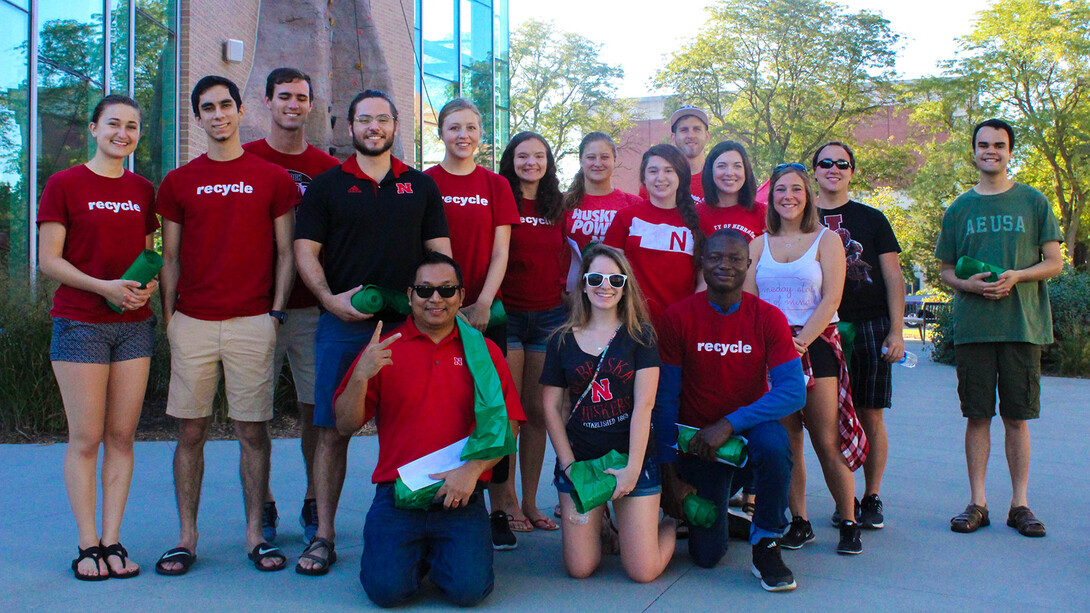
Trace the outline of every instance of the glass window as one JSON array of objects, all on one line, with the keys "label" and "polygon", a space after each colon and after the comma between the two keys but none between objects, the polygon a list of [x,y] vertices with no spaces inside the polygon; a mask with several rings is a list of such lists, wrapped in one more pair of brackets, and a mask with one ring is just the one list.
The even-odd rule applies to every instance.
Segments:
[{"label": "glass window", "polygon": [[423,80],[423,91],[421,95],[422,121],[420,128],[420,137],[422,150],[420,163],[423,169],[438,163],[443,157],[445,148],[438,136],[438,114],[442,107],[449,101],[459,95],[457,83],[438,78],[426,74]]},{"label": "glass window", "polygon": [[458,61],[454,28],[456,23],[455,9],[457,0],[422,0],[421,26],[422,34],[422,65],[425,73],[441,77],[452,81],[457,79],[458,71]]},{"label": "glass window", "polygon": [[27,59],[29,24],[29,14],[4,3],[0,3],[0,266],[5,266],[13,276],[25,276],[28,259],[28,201],[27,196],[29,169],[28,159],[29,101],[29,75]]},{"label": "glass window", "polygon": [[495,0],[494,7],[495,22],[494,31],[495,40],[494,45],[497,60],[509,62],[509,29],[508,0]]},{"label": "glass window", "polygon": [[111,93],[119,93],[130,95],[128,82],[129,76],[129,12],[130,0],[112,0],[113,9],[110,14],[110,62],[111,66],[110,83]]},{"label": "glass window", "polygon": [[480,70],[482,65],[486,63],[490,65],[492,61],[493,35],[492,29],[493,13],[491,6],[486,5],[477,0],[461,0],[461,48],[463,69],[468,66],[473,66]]},{"label": "glass window", "polygon": [[134,71],[135,97],[143,109],[142,141],[136,152],[134,171],[156,184],[175,166],[175,144],[177,137],[175,63],[174,0],[139,0],[137,4],[135,29],[136,47]]}]

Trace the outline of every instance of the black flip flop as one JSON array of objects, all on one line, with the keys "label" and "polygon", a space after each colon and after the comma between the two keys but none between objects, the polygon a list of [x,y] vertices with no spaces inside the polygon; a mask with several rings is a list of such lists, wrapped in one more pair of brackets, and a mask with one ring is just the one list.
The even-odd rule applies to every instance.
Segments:
[{"label": "black flip flop", "polygon": [[[197,555],[184,547],[176,547],[164,553],[156,563],[155,568],[156,573],[165,576],[180,576],[186,574],[197,559]],[[163,563],[178,563],[182,565],[182,568],[168,570],[163,567]]]},{"label": "black flip flop", "polygon": [[[287,558],[280,548],[263,541],[252,549],[248,556],[257,570],[265,572],[271,572],[283,570],[286,566]],[[262,562],[270,559],[279,559],[278,563],[272,566],[265,566]]]},{"label": "black flip flop", "polygon": [[108,562],[108,557],[120,557],[122,568],[124,568],[126,564],[128,556],[127,550],[119,542],[109,546],[102,546],[102,558],[106,561],[109,577],[119,579],[129,579],[137,576],[141,573],[139,568],[132,572],[115,572]]},{"label": "black flip flop", "polygon": [[78,569],[78,564],[85,559],[90,559],[94,561],[97,569],[102,558],[102,550],[100,546],[96,545],[84,549],[77,546],[78,552],[78,557],[72,561],[71,565],[75,578],[82,581],[101,581],[110,578],[110,574],[101,574],[95,575],[81,574]]}]

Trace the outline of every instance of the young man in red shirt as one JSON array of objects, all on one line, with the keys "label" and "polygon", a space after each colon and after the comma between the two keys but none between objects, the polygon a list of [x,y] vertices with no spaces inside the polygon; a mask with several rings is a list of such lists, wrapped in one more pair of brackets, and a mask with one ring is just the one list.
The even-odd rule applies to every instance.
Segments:
[{"label": "young man in red shirt", "polygon": [[[382,324],[378,324],[368,344],[348,370],[334,397],[337,430],[346,437],[377,415],[379,456],[371,481],[378,485],[365,525],[360,580],[371,601],[382,607],[403,605],[419,591],[424,574],[457,606],[473,606],[490,594],[494,586],[493,553],[489,519],[481,493],[498,459],[470,460],[456,468],[431,476],[443,481],[430,508],[421,511],[396,508],[394,491],[399,467],[468,437],[476,425],[474,383],[456,319],[465,294],[461,270],[449,256],[429,251],[417,269],[409,295],[413,316],[394,333],[382,338]],[[488,339],[483,339],[498,376],[512,430],[525,419],[518,394],[500,348]]]},{"label": "young man in red shirt", "polygon": [[294,273],[291,245],[293,227],[292,210],[298,200],[298,190],[286,171],[243,150],[238,131],[244,113],[238,87],[225,77],[209,76],[198,81],[190,98],[197,123],[208,135],[208,153],[167,174],[158,193],[159,212],[163,218],[163,268],[160,275],[164,319],[171,348],[171,380],[166,414],[179,418],[179,438],[173,459],[175,486],[181,528],[178,547],[166,552],[155,566],[158,574],[184,575],[196,559],[197,515],[204,464],[203,450],[211,421],[212,403],[223,367],[229,415],[240,443],[240,465],[247,522],[246,539],[250,558],[259,571],[283,570],[287,557],[262,539],[261,516],[267,488],[271,446],[266,423],[272,417],[273,375],[272,361],[276,338]]},{"label": "young man in red shirt", "polygon": [[[313,91],[310,76],[297,69],[281,67],[270,72],[266,81],[265,104],[271,114],[269,137],[244,144],[243,149],[284,168],[296,183],[301,196],[314,177],[340,163],[336,158],[306,142],[304,131],[307,118],[313,107]],[[307,475],[307,487],[300,515],[300,523],[304,531],[304,541],[308,544],[316,534],[318,523],[317,506],[314,493],[313,464],[317,433],[313,424],[315,359],[314,340],[319,314],[318,301],[297,275],[287,302],[286,317],[278,332],[273,364],[275,373],[279,375],[285,355],[289,361],[295,386],[301,431],[301,447]],[[278,516],[274,497],[270,487],[263,507],[262,522],[263,534],[266,541],[275,541]]]},{"label": "young man in red shirt", "polygon": [[[710,569],[727,553],[727,507],[736,468],[716,461],[715,451],[735,433],[745,438],[757,499],[750,535],[752,550],[752,570],[767,591],[789,591],[797,587],[791,572],[782,562],[777,540],[787,525],[785,518],[792,462],[787,433],[778,420],[802,408],[806,397],[801,362],[785,317],[777,308],[741,290],[750,261],[747,239],[736,230],[722,229],[707,238],[701,260],[702,270],[708,289],[673,305],[666,311],[659,327],[659,348],[662,360],[654,426],[662,470],[663,507],[672,517],[683,518],[682,500],[692,492],[715,503],[718,513],[715,523],[707,528],[691,525],[688,547],[695,564]],[[678,455],[676,422],[701,429],[690,442],[691,455]]]},{"label": "young man in red shirt", "polygon": [[314,425],[319,429],[314,461],[314,476],[319,520],[316,535],[299,559],[296,572],[307,575],[324,575],[336,560],[334,549],[336,511],[345,477],[348,445],[352,436],[338,433],[332,405],[333,395],[346,370],[371,337],[379,320],[389,329],[405,320],[405,315],[389,312],[366,314],[355,310],[350,298],[365,285],[374,285],[401,292],[411,285],[416,264],[428,249],[449,255],[451,249],[443,202],[434,180],[392,156],[390,150],[397,136],[398,112],[390,96],[378,90],[364,90],[353,99],[348,108],[348,123],[356,153],[339,166],[322,174],[309,185],[298,211],[294,248],[299,275],[320,302],[321,311],[315,337],[316,360]]}]

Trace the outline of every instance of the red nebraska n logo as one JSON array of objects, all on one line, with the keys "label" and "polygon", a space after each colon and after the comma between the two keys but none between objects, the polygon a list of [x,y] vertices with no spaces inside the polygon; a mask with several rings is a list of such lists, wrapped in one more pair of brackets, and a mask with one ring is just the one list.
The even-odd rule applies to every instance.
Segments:
[{"label": "red nebraska n logo", "polygon": [[592,402],[599,402],[612,400],[613,396],[610,389],[610,379],[606,379],[601,381],[593,381],[591,384],[591,390]]},{"label": "red nebraska n logo", "polygon": [[397,194],[413,194],[411,183],[396,183]]},{"label": "red nebraska n logo", "polygon": [[684,252],[686,251],[687,235],[683,232],[672,232],[669,247],[672,252],[676,243],[678,247],[677,251]]}]

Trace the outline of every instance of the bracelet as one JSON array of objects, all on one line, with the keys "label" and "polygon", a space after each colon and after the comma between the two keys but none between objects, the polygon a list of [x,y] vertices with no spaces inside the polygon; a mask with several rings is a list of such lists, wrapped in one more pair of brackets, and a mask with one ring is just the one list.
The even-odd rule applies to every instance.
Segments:
[{"label": "bracelet", "polygon": [[567,474],[568,470],[574,463],[574,462],[575,461],[571,462],[566,466],[562,468],[562,472],[566,474]]}]

